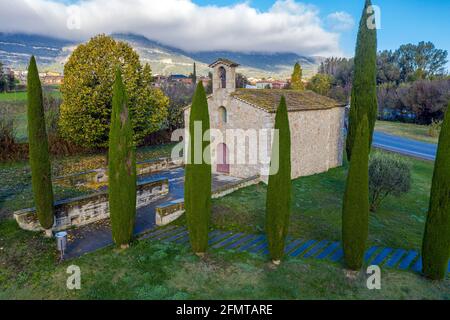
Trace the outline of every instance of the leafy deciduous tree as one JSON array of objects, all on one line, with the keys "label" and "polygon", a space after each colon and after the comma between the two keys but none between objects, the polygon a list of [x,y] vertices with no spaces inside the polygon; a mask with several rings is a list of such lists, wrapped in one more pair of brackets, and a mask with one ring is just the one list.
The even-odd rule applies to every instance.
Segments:
[{"label": "leafy deciduous tree", "polygon": [[302,69],[299,63],[297,62],[294,66],[294,70],[292,74],[291,79],[290,88],[294,90],[304,90],[304,85],[302,81]]},{"label": "leafy deciduous tree", "polygon": [[311,78],[307,85],[307,89],[315,92],[322,95],[327,95],[331,87],[332,77],[328,75],[318,73]]},{"label": "leafy deciduous tree", "polygon": [[88,147],[106,147],[108,143],[108,134],[110,126],[111,112],[111,105],[116,66],[120,66],[126,90],[129,96],[130,108],[135,142],[139,143],[145,136],[159,129],[167,114],[168,100],[160,90],[151,87],[152,76],[149,64],[143,67],[139,61],[139,56],[129,45],[123,42],[117,42],[109,36],[100,35],[93,38],[88,42],[77,47],[70,57],[64,68],[64,82],[61,87],[63,102],[61,106],[60,129],[63,136],[74,143]]},{"label": "leafy deciduous tree", "polygon": [[411,187],[411,175],[409,163],[399,156],[378,152],[371,156],[369,164],[369,180],[370,202],[370,210],[375,212],[385,198],[392,195],[397,197],[409,191]]}]

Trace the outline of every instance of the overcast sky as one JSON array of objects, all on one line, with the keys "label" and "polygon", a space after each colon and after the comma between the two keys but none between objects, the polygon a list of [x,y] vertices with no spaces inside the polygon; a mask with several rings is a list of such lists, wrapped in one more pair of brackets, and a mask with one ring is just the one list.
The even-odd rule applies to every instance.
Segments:
[{"label": "overcast sky", "polygon": [[[26,32],[76,40],[84,40],[99,33],[111,34],[115,32],[136,33],[169,45],[192,51],[221,50],[274,52],[275,51],[294,52],[304,55],[316,55],[325,56],[340,55],[353,56],[358,23],[361,15],[364,0],[250,0],[246,2],[239,0],[0,0],[0,32]],[[402,44],[410,42],[433,41],[437,47],[450,50],[450,41],[448,40],[450,0],[372,0],[381,10],[381,30],[378,31],[379,49],[396,49]]]},{"label": "overcast sky", "polygon": [[187,0],[90,0],[78,2],[47,0],[0,0],[0,32],[20,32],[35,33],[77,40],[83,40],[99,33],[127,32],[140,34],[173,46],[192,51],[219,50],[250,51],[290,51],[307,55],[341,55],[342,51],[339,44],[339,32],[354,26],[353,18],[344,12],[336,12],[327,19],[328,28],[324,28],[324,22],[319,15],[319,11],[316,7],[291,0],[279,0],[263,11],[246,2],[225,6],[219,6],[208,4],[199,5]]}]

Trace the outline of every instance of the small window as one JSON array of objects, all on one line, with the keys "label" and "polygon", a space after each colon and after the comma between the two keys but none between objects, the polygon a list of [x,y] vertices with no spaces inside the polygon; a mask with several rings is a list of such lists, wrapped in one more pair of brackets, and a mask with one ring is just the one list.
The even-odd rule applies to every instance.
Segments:
[{"label": "small window", "polygon": [[221,106],[219,109],[219,115],[220,123],[224,124],[227,123],[227,111],[225,107]]}]

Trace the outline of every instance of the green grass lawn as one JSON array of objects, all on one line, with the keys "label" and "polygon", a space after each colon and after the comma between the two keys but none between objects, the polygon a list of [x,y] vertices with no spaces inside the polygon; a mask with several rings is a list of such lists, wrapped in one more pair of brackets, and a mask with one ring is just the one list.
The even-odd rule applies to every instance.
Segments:
[{"label": "green grass lawn", "polygon": [[[22,91],[18,92],[1,92],[0,95],[0,102],[26,102],[27,98],[27,92],[25,91]],[[60,98],[61,94],[58,88],[50,87],[43,87],[44,94],[48,94],[56,98]]]},{"label": "green grass lawn", "polygon": [[[122,251],[110,247],[64,263],[58,263],[53,240],[44,239],[41,235],[20,230],[14,221],[5,219],[0,222],[0,299],[15,299],[19,298],[36,299],[50,298],[63,299],[298,299],[450,299],[450,280],[438,283],[429,281],[411,272],[382,269],[382,290],[367,290],[364,272],[355,277],[349,276],[340,264],[310,259],[288,258],[276,269],[263,256],[212,249],[203,261],[191,254],[188,247],[142,240],[134,242],[130,249]],[[299,238],[340,240],[341,226],[341,201],[344,189],[346,170],[345,166],[322,174],[296,179],[293,183],[293,212],[291,218],[291,235]],[[413,187],[410,193],[402,197],[387,199],[377,213],[371,213],[369,243],[392,247],[420,249],[433,167],[431,162],[411,159],[413,174]],[[235,231],[264,232],[264,210],[266,185],[260,184],[242,189],[227,196],[213,201],[213,227]],[[82,289],[78,291],[68,291],[65,286],[67,277],[66,267],[73,264],[78,265],[82,273]],[[18,165],[9,176],[12,184],[15,177],[28,174],[23,166]],[[182,216],[175,224],[185,223]],[[25,177],[21,183],[26,184],[29,178]],[[75,165],[76,161],[72,159],[67,162]],[[20,201],[16,198],[13,202],[17,206]],[[91,162],[87,158],[84,167]],[[2,202],[8,206],[9,201]]]},{"label": "green grass lawn", "polygon": [[[192,254],[188,247],[178,245],[153,242],[147,240],[136,242],[125,252],[109,247],[77,259],[58,263],[54,249],[54,241],[46,239],[39,235],[19,230],[13,221],[0,221],[0,238],[2,242],[2,253],[0,257],[0,299],[450,299],[449,281],[438,283],[429,281],[413,273],[382,270],[381,290],[367,290],[366,285],[366,275],[362,273],[355,277],[349,277],[340,264],[293,258],[286,259],[279,268],[275,268],[262,256],[227,251],[213,250],[202,260]],[[81,290],[66,290],[67,270],[68,265],[78,265],[81,271]]]},{"label": "green grass lawn", "polygon": [[387,121],[377,121],[375,129],[386,133],[400,136],[417,140],[432,143],[438,143],[438,137],[433,137],[429,135],[429,127],[425,125],[420,125],[408,123],[395,122]]},{"label": "green grass lawn", "polygon": [[[341,209],[346,177],[346,167],[340,167],[325,173],[297,179],[293,181],[292,210],[290,225],[290,233],[293,237],[309,239],[326,240],[341,240]],[[370,214],[369,243],[398,248],[420,249],[428,204],[433,168],[433,163],[414,159],[406,158],[412,164],[412,187],[410,193],[398,198],[390,197],[385,200],[377,212]],[[220,199],[213,200],[213,222],[216,228],[235,230],[241,230],[247,232],[264,232],[264,215],[266,195],[266,185],[261,183],[238,191],[230,195]]]},{"label": "green grass lawn", "polygon": [[4,92],[0,93],[0,102],[11,102],[26,101],[27,97],[27,93],[25,92]]},{"label": "green grass lawn", "polygon": [[[9,117],[13,119],[15,132],[16,137],[19,142],[26,142],[28,138],[27,129],[26,100],[27,102],[27,92],[12,92],[6,93],[2,92],[4,93],[0,93],[0,116]],[[60,98],[61,94],[57,87],[44,87],[43,90],[45,95],[49,95],[55,98]]]}]

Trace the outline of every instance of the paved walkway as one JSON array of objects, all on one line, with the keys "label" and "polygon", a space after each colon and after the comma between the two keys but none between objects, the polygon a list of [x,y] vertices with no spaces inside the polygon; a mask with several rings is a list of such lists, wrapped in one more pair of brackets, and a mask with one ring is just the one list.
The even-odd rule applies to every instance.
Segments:
[{"label": "paved walkway", "polygon": [[[412,250],[397,249],[378,246],[373,246],[367,249],[364,259],[367,265],[377,265],[381,267],[413,271],[419,273],[422,271],[422,260],[418,251]],[[216,249],[235,250],[239,252],[245,251],[250,253],[268,255],[268,245],[265,235],[236,233],[215,230],[209,233],[209,242],[210,248]],[[340,242],[323,240],[309,240],[288,238],[285,249],[287,255],[292,257],[311,258],[336,262],[342,261],[344,253]],[[168,226],[154,230],[140,237],[140,239],[149,239],[153,241],[161,241],[189,245],[188,233],[185,227]],[[450,262],[447,269],[450,273]]]},{"label": "paved walkway", "polygon": [[421,159],[430,160],[434,161],[436,156],[437,148],[437,144],[428,143],[406,138],[388,134],[379,131],[375,131],[373,137],[373,146],[375,147],[409,156],[415,157]]},{"label": "paved walkway", "polygon": [[[175,169],[161,171],[157,173],[147,176],[139,177],[138,181],[148,181],[168,178],[169,182],[169,194],[145,207],[138,209],[137,211],[134,234],[138,235],[153,229],[156,227],[155,218],[156,207],[164,203],[182,198],[184,197],[184,168],[180,167]],[[108,218],[98,222],[76,228],[68,231],[68,244],[65,256],[66,259],[77,257],[83,254],[97,250],[113,244],[110,222]],[[212,190],[218,190],[228,185],[232,185],[238,183],[241,179],[229,177],[225,177],[220,175],[213,175],[212,184]]]}]

